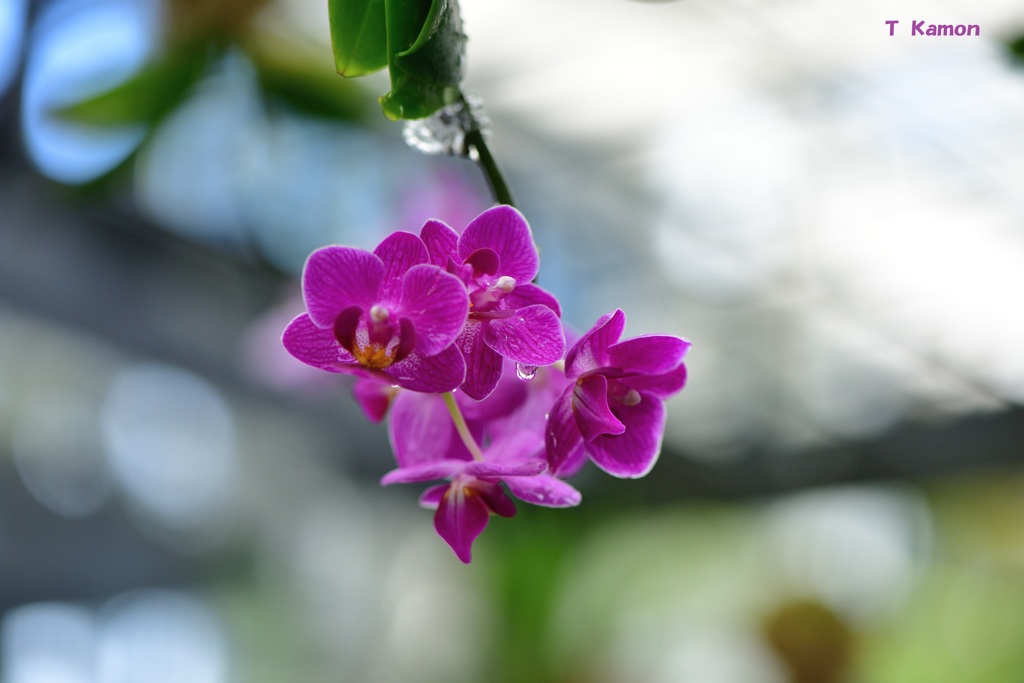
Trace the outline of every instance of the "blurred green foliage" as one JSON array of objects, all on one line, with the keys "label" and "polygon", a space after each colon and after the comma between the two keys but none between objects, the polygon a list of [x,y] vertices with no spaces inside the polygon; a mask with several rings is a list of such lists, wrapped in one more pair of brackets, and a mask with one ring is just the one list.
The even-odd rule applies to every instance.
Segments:
[{"label": "blurred green foliage", "polygon": [[[268,109],[278,107],[304,115],[348,122],[366,123],[372,120],[372,98],[362,86],[340,78],[331,70],[329,56],[317,54],[298,42],[259,30],[253,21],[266,0],[224,0],[206,3],[189,0],[169,0],[163,46],[149,63],[127,80],[108,90],[55,111],[56,115],[91,126],[110,127],[145,124],[148,132],[138,147],[143,147],[164,120],[189,99],[198,84],[231,53],[244,55],[254,70],[261,97]],[[134,155],[105,175],[90,183],[85,189],[106,188],[131,165]]]},{"label": "blurred green foliage", "polygon": [[[521,506],[514,524],[495,519],[479,543],[473,566],[488,577],[485,602],[493,606],[492,641],[487,677],[499,683],[608,683],[627,680],[677,680],[686,653],[714,644],[739,647],[735,655],[760,674],[750,681],[913,683],[991,683],[1024,680],[1024,475],[1013,472],[940,481],[907,495],[919,495],[932,521],[922,532],[925,551],[903,588],[868,619],[841,611],[813,584],[796,582],[793,562],[815,562],[815,539],[807,538],[810,555],[793,555],[766,531],[774,501],[727,504],[694,503],[627,508],[599,501],[568,513]],[[850,569],[852,576],[872,572],[874,558],[865,554]],[[723,656],[721,650],[710,649],[707,657]]]},{"label": "blurred green foliage", "polygon": [[164,57],[146,66],[131,78],[110,90],[60,110],[60,114],[86,124],[98,126],[119,126],[142,123],[153,125],[157,123],[181,103],[190,88],[201,78],[207,67],[207,55],[202,45],[178,47]]},{"label": "blurred green foliage", "polygon": [[1010,53],[1016,60],[1020,64],[1024,64],[1024,33],[1015,37],[1009,39],[1006,43],[1008,49]]}]

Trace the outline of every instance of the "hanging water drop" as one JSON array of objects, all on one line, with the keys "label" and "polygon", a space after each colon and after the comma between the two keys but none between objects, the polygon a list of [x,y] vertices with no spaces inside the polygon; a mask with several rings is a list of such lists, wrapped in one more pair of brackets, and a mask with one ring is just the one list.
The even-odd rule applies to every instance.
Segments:
[{"label": "hanging water drop", "polygon": [[489,122],[483,110],[482,101],[476,96],[467,96],[464,102],[457,102],[443,107],[429,117],[406,121],[403,136],[408,145],[426,154],[444,154],[456,156],[472,157],[477,154],[475,148],[466,144],[466,135],[472,131],[481,131],[486,139],[490,135]]},{"label": "hanging water drop", "polygon": [[538,370],[538,366],[533,366],[516,363],[516,371],[517,377],[521,380],[527,381],[531,380],[535,377]]}]

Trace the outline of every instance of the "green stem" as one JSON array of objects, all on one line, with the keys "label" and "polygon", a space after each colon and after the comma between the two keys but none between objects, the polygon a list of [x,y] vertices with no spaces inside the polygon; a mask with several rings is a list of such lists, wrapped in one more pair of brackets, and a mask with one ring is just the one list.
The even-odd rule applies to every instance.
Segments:
[{"label": "green stem", "polygon": [[[483,172],[495,201],[500,204],[515,206],[512,194],[496,161],[490,151],[482,130],[476,126],[477,121],[473,120],[473,128],[466,132],[465,142],[469,158],[476,162]],[[470,105],[463,93],[459,92],[458,100],[468,114],[471,110]]]},{"label": "green stem", "polygon": [[467,424],[456,402],[452,392],[445,392],[442,395],[456,429],[460,437],[475,460],[483,461],[483,455],[481,450],[475,439],[470,432]]},{"label": "green stem", "polygon": [[466,142],[470,149],[475,151],[475,160],[483,172],[490,188],[492,195],[497,203],[515,206],[514,199],[501,171],[487,145],[482,130],[473,130],[466,134]]}]

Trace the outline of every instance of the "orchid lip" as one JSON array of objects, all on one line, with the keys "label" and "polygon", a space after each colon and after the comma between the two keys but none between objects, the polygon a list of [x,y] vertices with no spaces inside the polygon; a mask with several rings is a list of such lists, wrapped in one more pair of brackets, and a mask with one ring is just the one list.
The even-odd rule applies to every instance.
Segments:
[{"label": "orchid lip", "polygon": [[475,251],[465,259],[464,264],[472,267],[473,277],[480,277],[484,275],[493,275],[497,273],[500,266],[500,258],[494,250],[489,248],[480,248]]},{"label": "orchid lip", "polygon": [[407,357],[412,351],[415,341],[415,331],[411,322],[405,318],[401,318],[397,325],[389,321],[391,313],[384,307],[376,303],[367,313],[357,306],[351,306],[340,313],[334,323],[334,335],[337,342],[353,356],[359,365],[370,370],[382,370]]},{"label": "orchid lip", "polygon": [[616,397],[621,403],[627,406],[634,406],[639,404],[642,400],[642,396],[636,389],[630,389],[621,397]]},{"label": "orchid lip", "polygon": [[509,276],[501,276],[491,284],[481,287],[470,293],[471,308],[475,310],[493,310],[498,304],[503,299],[515,289],[516,285],[516,280]]}]

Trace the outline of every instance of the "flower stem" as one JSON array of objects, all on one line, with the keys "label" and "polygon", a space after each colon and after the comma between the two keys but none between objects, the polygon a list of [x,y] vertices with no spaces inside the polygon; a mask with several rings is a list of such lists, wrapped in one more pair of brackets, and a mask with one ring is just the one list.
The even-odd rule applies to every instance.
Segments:
[{"label": "flower stem", "polygon": [[474,437],[470,432],[467,424],[456,402],[452,392],[445,392],[442,395],[456,429],[463,442],[475,460],[483,461],[483,455],[481,450]]},{"label": "flower stem", "polygon": [[[472,160],[476,162],[483,172],[495,201],[500,204],[516,206],[508,185],[496,161],[488,148],[481,124],[475,117],[471,117],[471,128],[465,132],[465,151]],[[466,112],[471,112],[470,104],[465,95],[460,92],[458,98]]]},{"label": "flower stem", "polygon": [[490,151],[481,130],[475,129],[466,134],[466,145],[476,153],[472,156],[483,172],[490,188],[492,195],[497,203],[515,206],[514,199],[501,171]]}]

